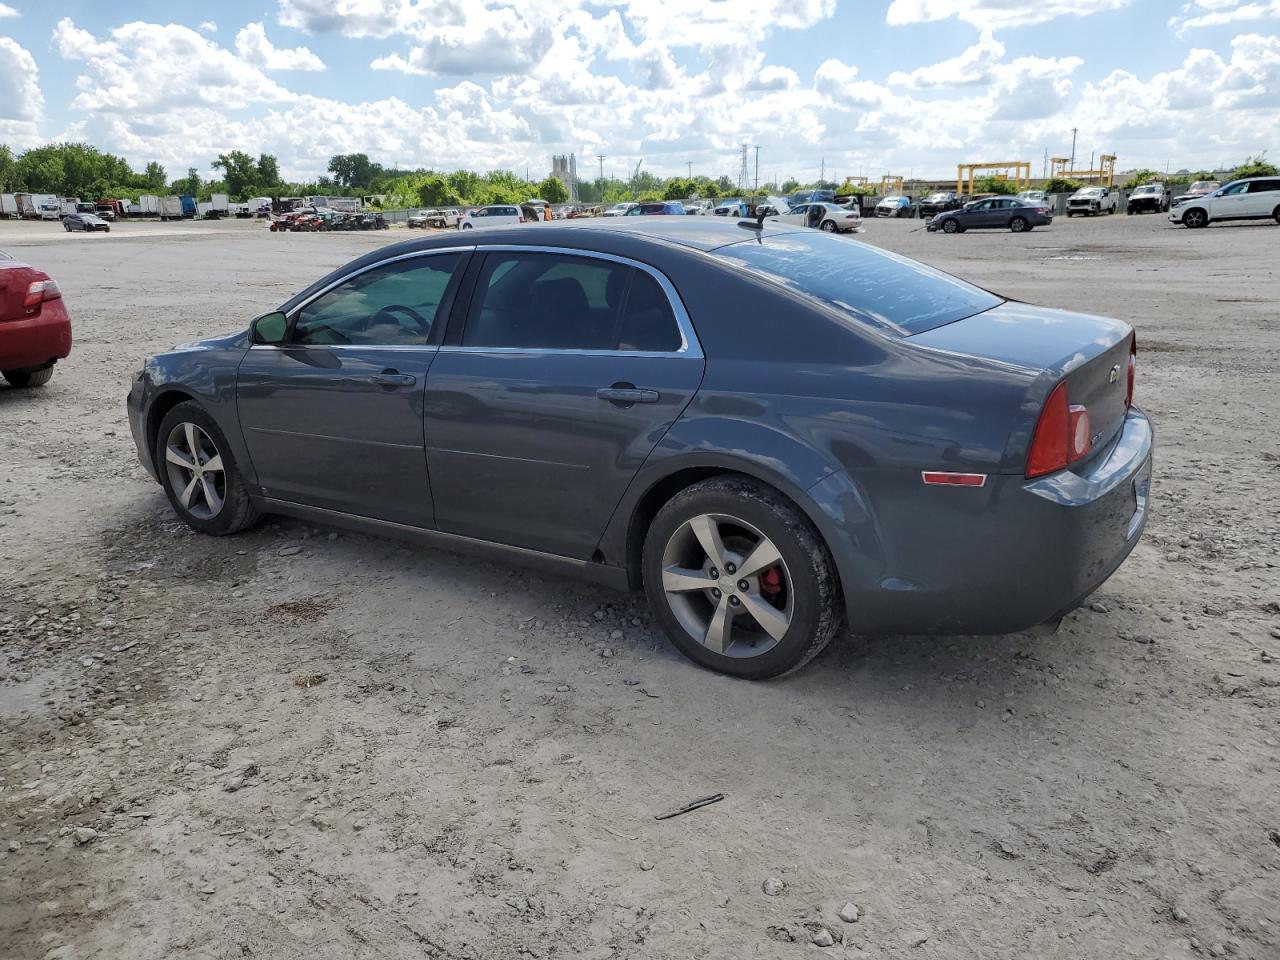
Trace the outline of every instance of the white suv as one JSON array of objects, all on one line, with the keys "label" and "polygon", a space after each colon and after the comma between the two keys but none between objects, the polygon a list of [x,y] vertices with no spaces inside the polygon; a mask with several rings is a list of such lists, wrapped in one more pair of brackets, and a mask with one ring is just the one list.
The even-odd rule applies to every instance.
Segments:
[{"label": "white suv", "polygon": [[1280,224],[1280,177],[1253,177],[1229,182],[1210,194],[1191,198],[1176,204],[1169,212],[1169,220],[1174,223],[1180,223],[1189,228],[1203,227],[1212,222],[1234,220],[1273,219]]},{"label": "white suv", "polygon": [[525,219],[517,205],[492,205],[473,210],[459,220],[459,229],[464,230],[485,227],[506,226],[525,223]]}]

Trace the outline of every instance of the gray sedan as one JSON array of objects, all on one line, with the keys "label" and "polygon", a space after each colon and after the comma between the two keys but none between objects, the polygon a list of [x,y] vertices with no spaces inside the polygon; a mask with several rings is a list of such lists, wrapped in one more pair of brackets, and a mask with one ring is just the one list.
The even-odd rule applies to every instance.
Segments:
[{"label": "gray sedan", "polygon": [[968,203],[960,209],[943,213],[932,218],[926,226],[929,232],[959,233],[969,229],[984,228],[1007,229],[1015,233],[1028,231],[1037,226],[1044,226],[1052,223],[1052,210],[1045,204],[1034,204],[1011,197],[994,197]]},{"label": "gray sedan", "polygon": [[133,379],[127,409],[139,456],[186,524],[211,536],[235,533],[270,513],[530,563],[647,593],[657,620],[680,651],[706,667],[744,678],[776,677],[810,661],[845,625],[857,633],[1003,633],[1058,620],[1105,580],[1134,547],[1146,521],[1152,427],[1133,401],[1135,334],[1124,322],[1017,304],[900,256],[816,231],[708,218],[640,218],[485,231],[483,238],[431,237],[380,248],[341,268],[241,329],[151,357]]}]

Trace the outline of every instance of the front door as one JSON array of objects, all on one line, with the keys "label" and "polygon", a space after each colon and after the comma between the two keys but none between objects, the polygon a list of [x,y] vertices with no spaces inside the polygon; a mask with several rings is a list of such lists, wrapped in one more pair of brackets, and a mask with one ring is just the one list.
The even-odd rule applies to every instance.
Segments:
[{"label": "front door", "polygon": [[1224,220],[1245,218],[1249,216],[1249,209],[1248,182],[1242,182],[1225,186],[1211,199],[1211,220]]},{"label": "front door", "polygon": [[701,382],[704,361],[682,305],[668,282],[645,267],[595,255],[494,249],[483,255],[461,333],[451,335],[429,372],[425,399],[427,451],[439,530],[581,559],[588,559],[625,489],[654,446],[678,418]]},{"label": "front door", "polygon": [[436,315],[444,316],[464,253],[428,253],[384,262],[348,278],[299,308],[291,317],[289,340],[282,346],[255,345],[246,353],[238,372],[238,408],[244,436],[262,493],[265,497],[427,528],[433,524],[433,508],[423,440],[423,399],[427,374],[435,358],[440,331]]}]

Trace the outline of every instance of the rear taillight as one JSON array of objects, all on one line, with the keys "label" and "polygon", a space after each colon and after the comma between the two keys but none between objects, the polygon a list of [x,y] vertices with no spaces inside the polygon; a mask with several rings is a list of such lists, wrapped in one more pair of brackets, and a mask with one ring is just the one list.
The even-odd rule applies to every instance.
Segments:
[{"label": "rear taillight", "polygon": [[1132,406],[1134,393],[1136,374],[1136,333],[1131,342],[1131,348],[1128,361],[1127,374],[1126,410]]},{"label": "rear taillight", "polygon": [[1026,476],[1032,478],[1052,473],[1064,468],[1088,453],[1091,445],[1089,415],[1086,406],[1069,404],[1066,381],[1061,381],[1051,392],[1038,419],[1027,459]]},{"label": "rear taillight", "polygon": [[34,281],[29,286],[24,301],[24,307],[28,309],[34,308],[43,302],[61,298],[61,292],[55,280],[48,279],[41,281]]}]

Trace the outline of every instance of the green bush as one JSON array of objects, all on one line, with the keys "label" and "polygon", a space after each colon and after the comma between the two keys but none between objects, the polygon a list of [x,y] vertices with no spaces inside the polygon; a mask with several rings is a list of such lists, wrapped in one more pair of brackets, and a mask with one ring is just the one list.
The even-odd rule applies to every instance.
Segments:
[{"label": "green bush", "polygon": [[1081,188],[1084,184],[1077,180],[1059,177],[1056,177],[1049,180],[1044,188],[1047,193],[1073,193]]}]

